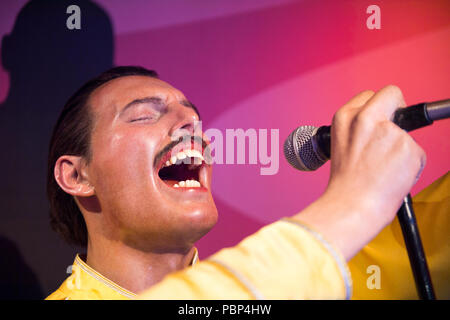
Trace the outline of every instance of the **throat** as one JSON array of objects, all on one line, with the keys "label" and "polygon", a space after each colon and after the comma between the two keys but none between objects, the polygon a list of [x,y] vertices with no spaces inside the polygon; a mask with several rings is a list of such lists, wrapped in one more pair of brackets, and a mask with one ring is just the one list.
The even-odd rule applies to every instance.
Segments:
[{"label": "throat", "polygon": [[189,266],[196,255],[196,249],[193,247],[185,253],[181,252],[142,252],[129,247],[122,243],[121,245],[112,245],[101,250],[95,250],[95,246],[88,246],[88,251],[85,262],[89,267],[99,273],[108,280],[133,293],[137,293],[149,288],[161,281],[164,277],[170,273],[181,270]]}]

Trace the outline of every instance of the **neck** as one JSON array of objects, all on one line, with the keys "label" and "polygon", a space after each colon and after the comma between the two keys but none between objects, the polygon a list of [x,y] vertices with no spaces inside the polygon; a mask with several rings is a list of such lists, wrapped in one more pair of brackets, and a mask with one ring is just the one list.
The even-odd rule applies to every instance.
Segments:
[{"label": "neck", "polygon": [[170,250],[170,252],[163,252],[161,249],[156,252],[149,251],[144,252],[118,241],[113,241],[103,238],[101,239],[89,239],[86,262],[91,267],[101,274],[122,287],[134,293],[137,293],[152,286],[160,281],[168,274],[185,268],[190,265],[195,253],[195,248],[179,250]]}]

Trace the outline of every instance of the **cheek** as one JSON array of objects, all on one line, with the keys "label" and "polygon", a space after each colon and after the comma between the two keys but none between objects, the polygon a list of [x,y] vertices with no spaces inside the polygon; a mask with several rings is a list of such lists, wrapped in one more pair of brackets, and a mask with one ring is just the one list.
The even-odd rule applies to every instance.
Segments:
[{"label": "cheek", "polygon": [[109,138],[99,142],[94,146],[93,161],[93,168],[94,184],[100,196],[106,198],[123,196],[128,197],[134,194],[138,194],[135,190],[145,190],[151,182],[150,178],[155,147],[155,142],[136,135],[131,136],[123,134],[115,134]]}]

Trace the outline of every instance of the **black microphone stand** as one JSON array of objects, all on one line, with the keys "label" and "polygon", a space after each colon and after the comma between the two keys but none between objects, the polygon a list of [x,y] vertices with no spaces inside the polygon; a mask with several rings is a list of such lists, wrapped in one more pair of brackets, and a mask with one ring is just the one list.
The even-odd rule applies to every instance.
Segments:
[{"label": "black microphone stand", "polygon": [[418,228],[415,215],[413,209],[411,197],[409,193],[408,196],[404,198],[403,203],[397,214],[402,231],[404,240],[408,254],[413,275],[415,282],[418,295],[421,300],[436,300],[435,295],[427,263]]},{"label": "black microphone stand", "polygon": [[[397,213],[408,255],[419,298],[423,300],[436,300],[435,295],[427,262],[419,232],[415,215],[413,209],[411,197],[409,193],[404,199],[402,205]],[[422,103],[403,109],[403,112],[396,112],[392,121],[406,131],[411,131],[429,125],[433,123],[433,118],[429,116],[429,111],[442,113],[439,117],[434,116],[435,119],[442,118],[446,115],[442,110],[446,111],[441,107],[444,103],[448,104],[448,100],[435,103],[436,107],[433,106],[429,107],[426,103]]]}]

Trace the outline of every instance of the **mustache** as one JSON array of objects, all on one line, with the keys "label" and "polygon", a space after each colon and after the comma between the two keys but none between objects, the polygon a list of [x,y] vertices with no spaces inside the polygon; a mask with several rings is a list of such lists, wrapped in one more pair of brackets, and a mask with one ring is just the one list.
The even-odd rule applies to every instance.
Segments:
[{"label": "mustache", "polygon": [[208,146],[208,144],[203,138],[199,136],[195,136],[185,135],[173,141],[161,149],[161,150],[156,156],[154,162],[154,166],[156,166],[160,161],[163,156],[164,156],[180,143],[188,141],[193,142],[195,142],[201,145],[203,150]]}]

